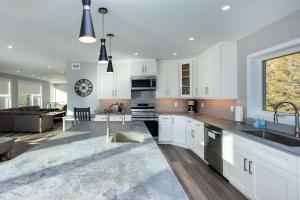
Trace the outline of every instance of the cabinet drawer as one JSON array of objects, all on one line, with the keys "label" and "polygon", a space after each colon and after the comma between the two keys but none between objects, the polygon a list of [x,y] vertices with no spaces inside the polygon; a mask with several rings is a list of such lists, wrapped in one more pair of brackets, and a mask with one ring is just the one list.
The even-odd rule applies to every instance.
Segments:
[{"label": "cabinet drawer", "polygon": [[226,144],[234,146],[239,148],[247,152],[250,152],[252,141],[237,135],[233,133],[227,131],[223,131],[223,140],[227,141],[226,142]]},{"label": "cabinet drawer", "polygon": [[166,115],[160,115],[159,117],[159,121],[162,122],[171,122],[172,120],[172,116]]},{"label": "cabinet drawer", "polygon": [[94,119],[94,121],[106,121],[106,115],[96,115]]},{"label": "cabinet drawer", "polygon": [[263,160],[270,163],[271,164],[286,171],[295,175],[297,175],[297,158],[294,156],[284,152],[278,150],[256,142],[255,141],[253,146],[251,152],[254,156]]}]

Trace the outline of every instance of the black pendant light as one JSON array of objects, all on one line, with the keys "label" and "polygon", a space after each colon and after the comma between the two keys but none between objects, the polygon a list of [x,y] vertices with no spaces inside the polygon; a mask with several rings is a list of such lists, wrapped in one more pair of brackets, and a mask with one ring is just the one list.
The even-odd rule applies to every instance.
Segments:
[{"label": "black pendant light", "polygon": [[107,37],[109,37],[110,43],[109,49],[109,53],[110,55],[108,57],[108,61],[107,72],[109,73],[113,73],[114,72],[112,62],[111,47],[112,46],[111,43],[111,38],[115,36],[112,34],[107,34]]},{"label": "black pendant light", "polygon": [[106,39],[105,41],[104,28],[104,15],[107,14],[108,10],[105,8],[102,7],[98,9],[99,14],[103,15],[102,16],[102,37],[100,41],[101,41],[101,47],[100,51],[99,60],[98,60],[100,64],[106,64],[108,63],[108,59],[106,49],[105,43]]},{"label": "black pendant light", "polygon": [[91,0],[82,0],[83,9],[83,13],[80,32],[79,39],[79,41],[85,43],[92,43],[96,42],[96,39],[93,24],[91,15],[90,10]]}]

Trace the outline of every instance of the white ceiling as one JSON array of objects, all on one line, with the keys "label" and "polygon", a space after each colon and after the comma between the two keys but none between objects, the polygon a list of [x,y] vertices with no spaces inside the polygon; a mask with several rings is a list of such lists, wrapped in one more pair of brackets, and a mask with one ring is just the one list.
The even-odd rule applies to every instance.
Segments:
[{"label": "white ceiling", "polygon": [[[105,33],[112,32],[117,36],[113,40],[113,49],[112,54],[114,59],[149,58],[158,58],[169,59],[190,57],[195,55],[216,42],[224,40],[236,40],[261,28],[299,9],[300,9],[300,0],[92,0],[91,10],[95,29],[97,36],[97,44],[83,44],[78,41],[78,37],[82,14],[82,4],[80,0],[10,0],[1,2],[0,13],[1,34],[0,41],[0,71],[16,74],[19,69],[19,75],[29,76],[33,74],[38,78],[51,80],[55,82],[64,81],[67,64],[74,61],[94,61],[98,60],[99,40],[102,32],[101,25],[101,17],[97,12],[99,7],[107,7],[109,12],[105,19],[106,23]],[[226,13],[220,9],[226,4],[232,5],[232,9]],[[13,49],[9,50],[6,45],[14,45]],[[172,56],[173,51],[178,53],[177,57]],[[196,41],[188,40],[192,35]],[[138,52],[140,56],[134,56],[133,52]],[[48,66],[53,67],[48,70]]]}]

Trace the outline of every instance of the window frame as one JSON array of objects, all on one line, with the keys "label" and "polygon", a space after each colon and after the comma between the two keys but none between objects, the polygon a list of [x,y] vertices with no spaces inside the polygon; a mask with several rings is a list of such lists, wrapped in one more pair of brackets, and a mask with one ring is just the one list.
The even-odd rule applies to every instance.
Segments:
[{"label": "window frame", "polygon": [[[277,56],[270,58],[262,60],[262,111],[267,112],[275,112],[273,111],[266,110],[266,86],[267,88],[266,79],[266,63],[270,60],[276,59],[297,54],[300,54],[300,51],[295,51],[297,52],[288,53],[283,55]],[[284,113],[286,113],[285,111]]]},{"label": "window frame", "polygon": [[30,81],[26,81],[20,80],[18,82],[18,89],[19,87],[20,85],[19,84],[25,83],[30,84],[37,85],[39,86],[40,94],[28,94],[30,98],[30,102],[28,103],[31,105],[26,105],[20,104],[20,91],[18,90],[18,105],[21,106],[19,105],[26,106],[34,106],[34,97],[40,97],[40,104],[42,104],[38,106],[42,107],[43,105],[43,87],[42,83],[34,82]]}]

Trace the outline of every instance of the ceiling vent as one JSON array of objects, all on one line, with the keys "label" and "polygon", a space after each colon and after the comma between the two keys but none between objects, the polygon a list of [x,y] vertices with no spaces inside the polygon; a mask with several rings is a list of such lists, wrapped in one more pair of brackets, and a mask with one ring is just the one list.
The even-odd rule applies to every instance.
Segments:
[{"label": "ceiling vent", "polygon": [[80,63],[72,63],[72,69],[75,70],[79,70],[80,68]]}]

